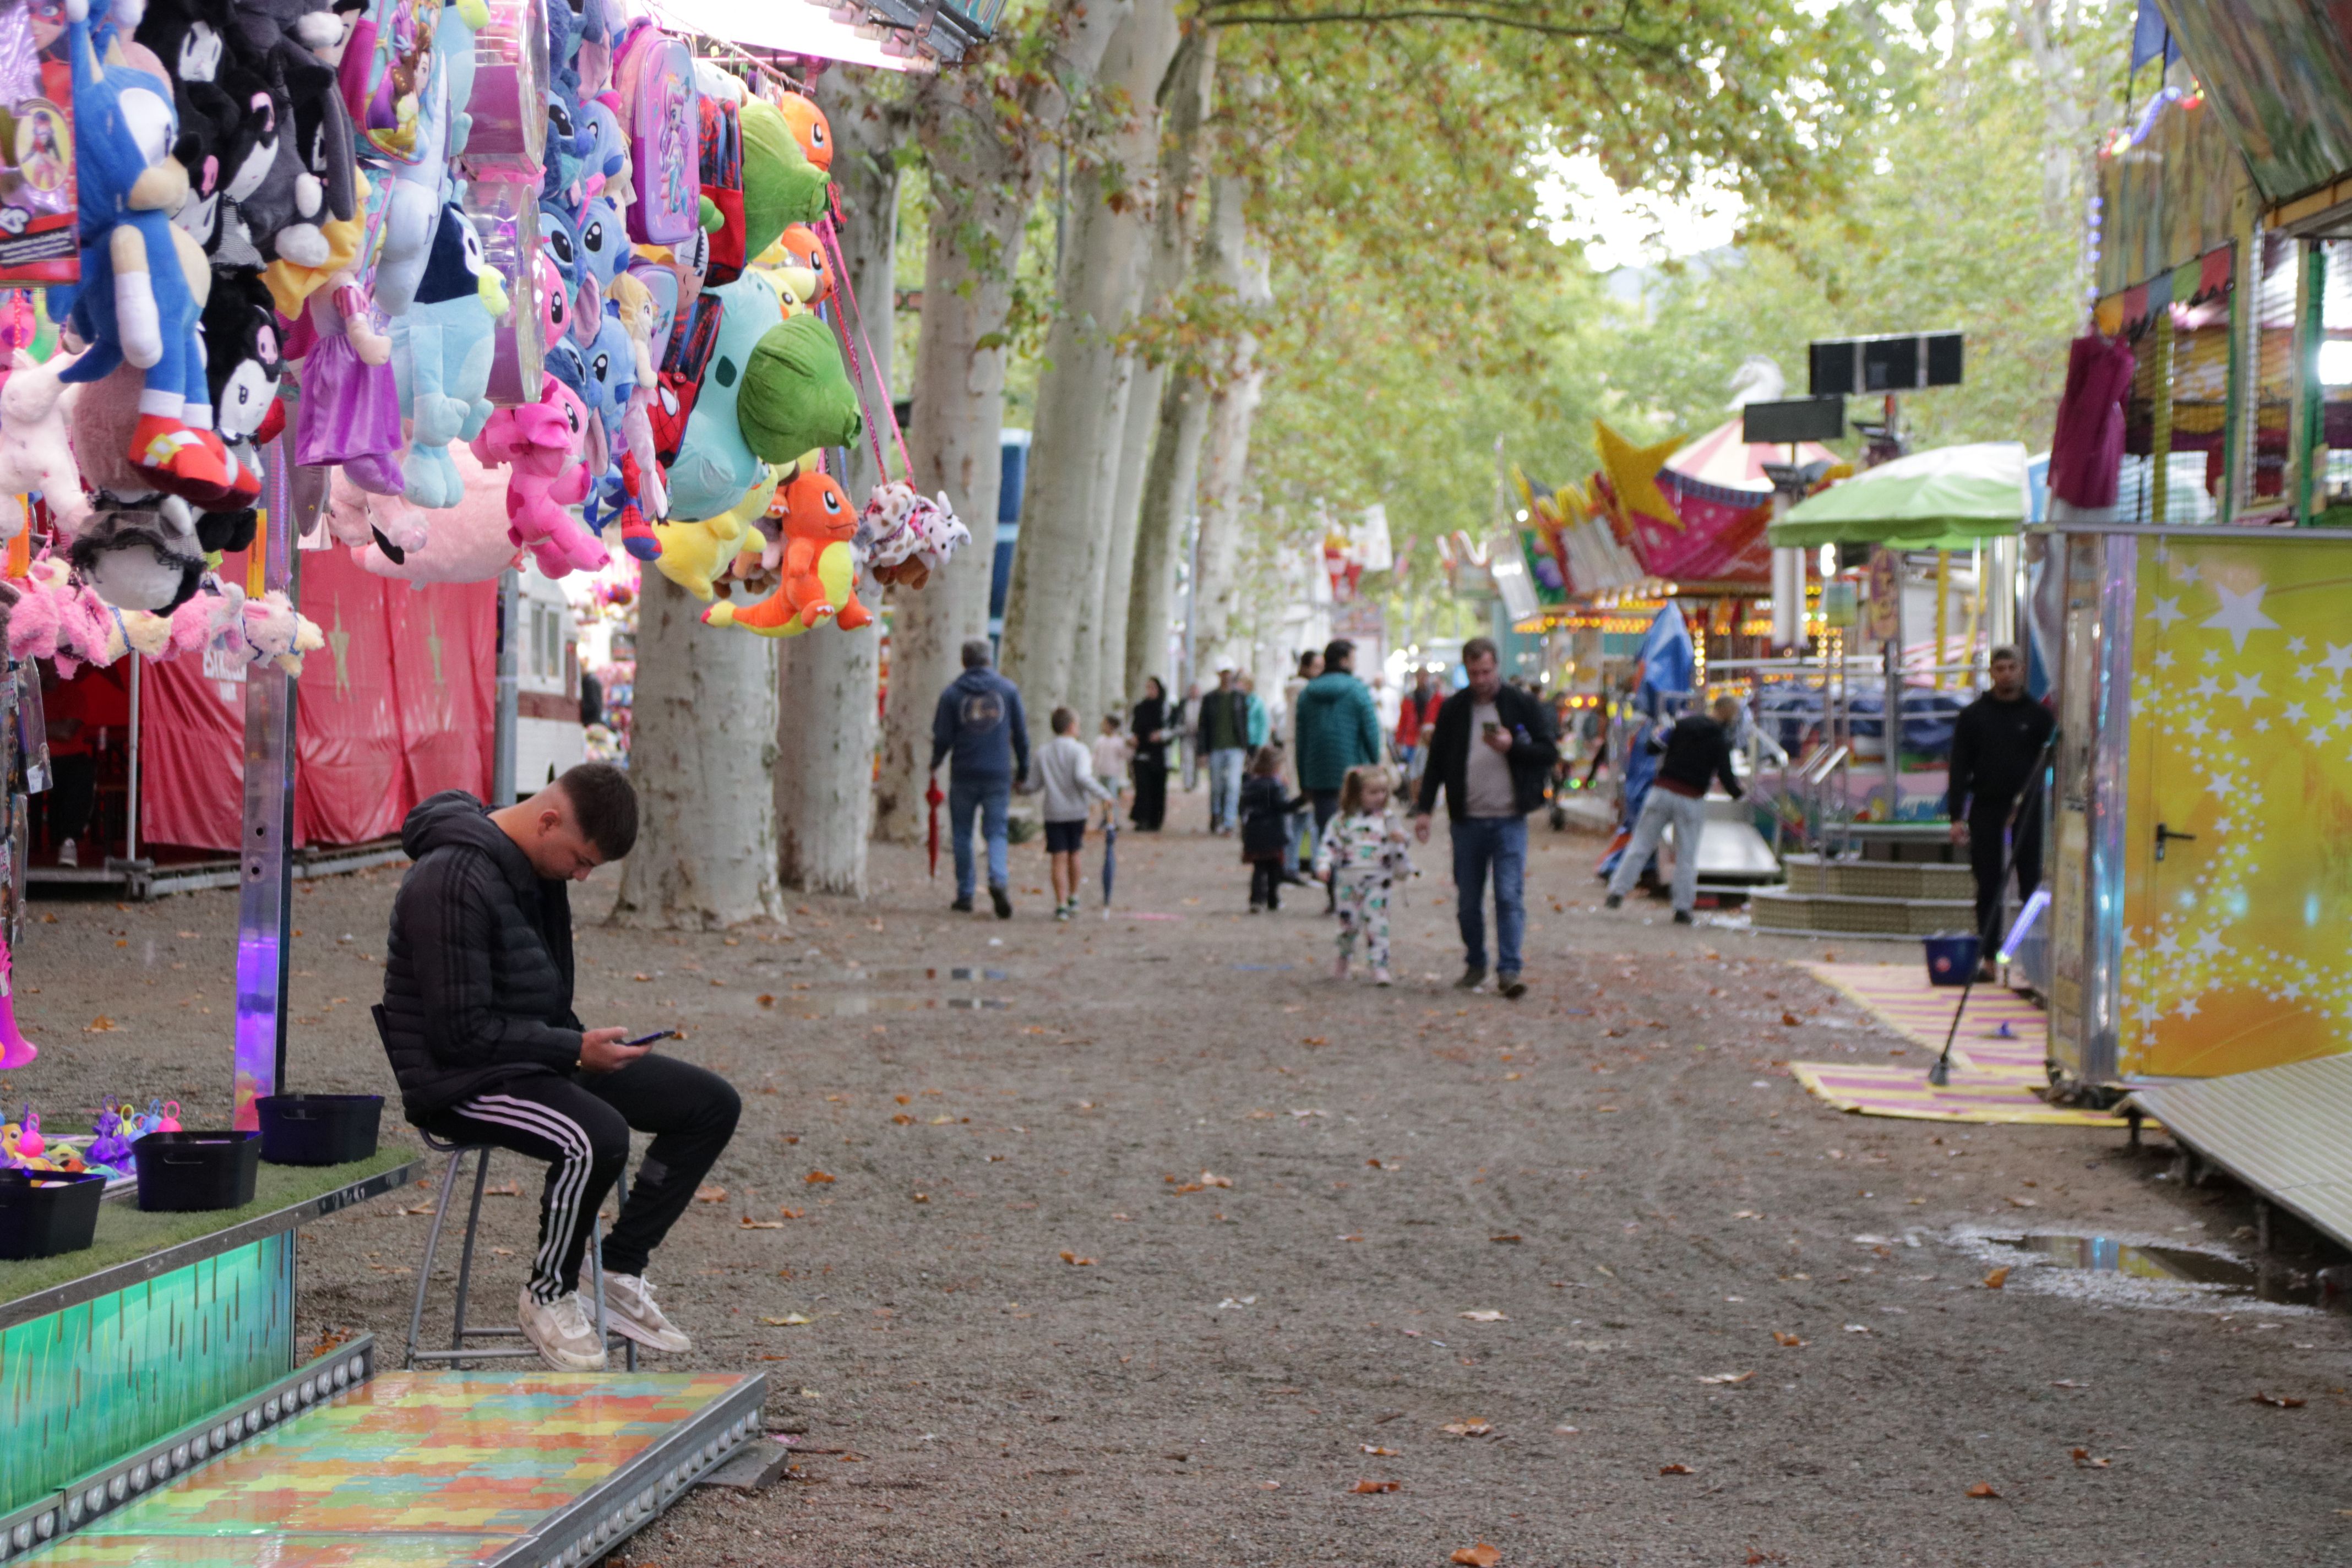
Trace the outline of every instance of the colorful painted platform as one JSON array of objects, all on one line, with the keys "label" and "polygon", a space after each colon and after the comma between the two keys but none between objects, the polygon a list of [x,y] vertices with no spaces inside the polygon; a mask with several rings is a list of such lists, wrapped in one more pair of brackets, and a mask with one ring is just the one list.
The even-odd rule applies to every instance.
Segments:
[{"label": "colorful painted platform", "polygon": [[46,1568],[210,1567],[267,1563],[278,1568],[417,1568],[493,1563],[556,1568],[596,1562],[745,1442],[758,1436],[766,1380],[754,1373],[564,1373],[520,1372],[383,1373],[20,1561]]},{"label": "colorful painted platform", "polygon": [[[2034,1091],[2047,1085],[2044,1015],[2027,999],[1997,985],[1972,989],[1951,1056],[1949,1084],[1938,1089],[1926,1080],[1929,1058],[1916,1065],[1792,1061],[1789,1070],[1811,1091],[1842,1110],[1869,1115],[1961,1122],[2125,1127],[2122,1116],[2049,1104]],[[1940,1052],[1962,994],[1959,988],[1932,986],[1918,964],[1877,965],[1816,963],[1801,966],[1870,1010],[1883,1022],[1929,1053]]]}]

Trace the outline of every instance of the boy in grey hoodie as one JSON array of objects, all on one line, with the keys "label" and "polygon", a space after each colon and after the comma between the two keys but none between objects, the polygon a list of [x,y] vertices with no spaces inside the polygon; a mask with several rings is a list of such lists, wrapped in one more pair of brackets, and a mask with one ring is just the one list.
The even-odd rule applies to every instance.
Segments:
[{"label": "boy in grey hoodie", "polygon": [[1040,750],[1036,762],[1044,793],[1042,814],[1056,903],[1055,921],[1067,921],[1077,910],[1080,877],[1078,860],[1094,801],[1113,802],[1116,796],[1095,777],[1089,749],[1076,738],[1076,715],[1069,707],[1057,707],[1049,718],[1054,738]]}]

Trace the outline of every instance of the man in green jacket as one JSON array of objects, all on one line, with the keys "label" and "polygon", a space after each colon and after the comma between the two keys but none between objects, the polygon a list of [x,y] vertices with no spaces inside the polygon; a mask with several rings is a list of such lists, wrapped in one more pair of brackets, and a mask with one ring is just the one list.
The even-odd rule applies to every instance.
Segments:
[{"label": "man in green jacket", "polygon": [[1301,786],[1310,798],[1318,838],[1336,809],[1348,772],[1353,767],[1378,764],[1382,759],[1382,734],[1377,708],[1369,688],[1352,673],[1354,645],[1347,639],[1336,639],[1324,649],[1323,672],[1303,687],[1297,698],[1297,728],[1298,748],[1297,767]]}]

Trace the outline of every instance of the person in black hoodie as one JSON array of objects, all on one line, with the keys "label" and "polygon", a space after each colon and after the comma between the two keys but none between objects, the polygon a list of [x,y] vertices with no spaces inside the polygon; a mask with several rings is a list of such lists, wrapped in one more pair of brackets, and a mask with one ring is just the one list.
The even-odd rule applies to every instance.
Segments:
[{"label": "person in black hoodie", "polygon": [[1277,910],[1289,847],[1287,826],[1291,815],[1307,804],[1307,795],[1288,796],[1281,777],[1285,756],[1280,747],[1270,744],[1260,748],[1254,757],[1250,773],[1241,789],[1238,806],[1243,860],[1253,868],[1249,911]]},{"label": "person in black hoodie", "polygon": [[2055,721],[2050,710],[2025,694],[2023,663],[2014,647],[1998,647],[1989,658],[1990,689],[1962,710],[1955,723],[1950,756],[1948,802],[1952,843],[1969,847],[1976,891],[1977,929],[1989,953],[1999,933],[1990,931],[2003,899],[2003,858],[2011,857],[2021,899],[2030,899],[2038,887],[2042,862],[2042,821],[2036,800],[2017,812],[2013,834],[2009,820],[2021,796],[2032,784]]},{"label": "person in black hoodie", "polygon": [[596,1214],[626,1162],[632,1129],[656,1134],[602,1253],[608,1321],[615,1330],[652,1348],[682,1352],[692,1344],[655,1306],[645,1267],[732,1136],[741,1105],[735,1090],[714,1072],[624,1043],[624,1027],[585,1028],[573,1010],[574,965],[567,884],[628,853],[636,837],[636,799],[626,774],[606,763],[580,764],[530,798],[494,811],[463,791],[446,791],[419,805],[404,822],[403,847],[415,862],[395,898],[386,952],[384,998],[374,1013],[409,1121],[446,1141],[492,1144],[548,1163],[538,1244],[520,1304],[521,1330],[547,1363],[560,1372],[603,1370],[606,1348],[577,1291],[581,1266]]}]

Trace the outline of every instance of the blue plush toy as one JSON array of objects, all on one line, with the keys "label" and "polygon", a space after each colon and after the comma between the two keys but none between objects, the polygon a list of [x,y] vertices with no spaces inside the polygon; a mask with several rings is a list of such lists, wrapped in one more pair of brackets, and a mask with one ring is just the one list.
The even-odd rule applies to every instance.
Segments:
[{"label": "blue plush toy", "polygon": [[60,378],[70,383],[98,382],[126,360],[145,373],[128,458],[159,487],[205,505],[250,505],[259,492],[215,436],[199,322],[211,279],[202,248],[170,219],[190,190],[186,169],[171,156],[179,136],[171,85],[157,76],[130,68],[115,45],[103,63],[93,43],[87,0],[67,0],[73,81],[81,283],[52,290],[48,306],[54,317],[68,316],[91,346]]},{"label": "blue plush toy", "polygon": [[397,317],[408,309],[435,247],[435,229],[448,196],[450,160],[462,149],[471,124],[465,110],[472,94],[476,27],[488,22],[486,0],[461,0],[442,9],[433,47],[436,68],[423,92],[415,132],[414,162],[393,163],[380,250],[372,279],[372,297],[387,316]]},{"label": "blue plush toy", "polygon": [[404,495],[417,506],[437,509],[456,506],[464,497],[463,478],[448,450],[448,443],[478,436],[493,410],[486,396],[493,360],[493,321],[509,307],[497,271],[487,264],[477,231],[460,207],[452,203],[442,209],[429,257],[411,310],[390,321],[393,363],[403,413],[411,418],[412,447],[403,464]]},{"label": "blue plush toy", "polygon": [[577,231],[582,269],[597,283],[600,295],[609,291],[611,284],[633,258],[621,208],[610,194],[599,195],[584,204],[578,216]]},{"label": "blue plush toy", "polygon": [[572,208],[551,198],[543,198],[540,204],[538,229],[542,252],[551,260],[562,279],[565,298],[576,298],[582,278],[580,237]]},{"label": "blue plush toy", "polygon": [[752,352],[765,333],[783,321],[781,300],[770,279],[755,269],[727,284],[705,290],[722,306],[716,346],[704,370],[677,457],[668,466],[671,516],[679,521],[701,521],[718,517],[736,507],[766,468],[750,447],[739,426],[738,399]]}]

